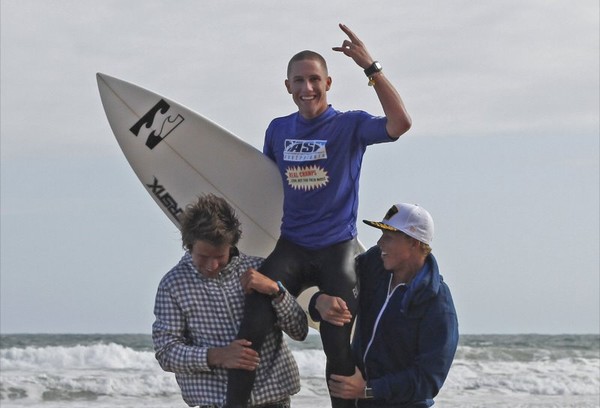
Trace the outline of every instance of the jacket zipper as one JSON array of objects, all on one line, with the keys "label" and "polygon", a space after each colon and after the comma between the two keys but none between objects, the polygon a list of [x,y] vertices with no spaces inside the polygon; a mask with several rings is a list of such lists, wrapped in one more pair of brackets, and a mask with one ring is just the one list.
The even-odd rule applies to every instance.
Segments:
[{"label": "jacket zipper", "polygon": [[368,380],[369,376],[367,372],[367,366],[366,361],[368,352],[369,352],[375,337],[378,327],[381,318],[391,298],[397,289],[404,284],[400,284],[395,287],[390,291],[392,279],[391,275],[388,284],[387,294],[386,300],[380,310],[376,320],[374,324],[372,334],[364,353],[363,358],[363,364],[365,372],[366,379]]}]

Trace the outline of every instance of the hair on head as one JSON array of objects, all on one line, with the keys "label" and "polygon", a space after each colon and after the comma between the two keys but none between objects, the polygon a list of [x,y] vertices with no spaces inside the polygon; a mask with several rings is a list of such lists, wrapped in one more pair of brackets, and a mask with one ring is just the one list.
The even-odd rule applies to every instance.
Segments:
[{"label": "hair on head", "polygon": [[198,197],[196,201],[186,206],[184,211],[180,218],[180,227],[182,238],[182,246],[190,251],[196,241],[205,241],[215,246],[226,244],[233,246],[237,245],[241,236],[241,225],[233,208],[226,200],[213,194],[205,194]]}]

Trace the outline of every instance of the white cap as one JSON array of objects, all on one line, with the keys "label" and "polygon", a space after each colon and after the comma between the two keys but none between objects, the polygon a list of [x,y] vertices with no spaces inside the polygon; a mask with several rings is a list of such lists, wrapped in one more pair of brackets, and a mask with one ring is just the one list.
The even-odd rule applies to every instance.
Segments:
[{"label": "white cap", "polygon": [[366,224],[383,230],[394,231],[400,231],[413,238],[427,244],[431,244],[434,233],[434,225],[432,217],[424,208],[414,204],[400,203],[391,207],[381,222],[362,220]]}]

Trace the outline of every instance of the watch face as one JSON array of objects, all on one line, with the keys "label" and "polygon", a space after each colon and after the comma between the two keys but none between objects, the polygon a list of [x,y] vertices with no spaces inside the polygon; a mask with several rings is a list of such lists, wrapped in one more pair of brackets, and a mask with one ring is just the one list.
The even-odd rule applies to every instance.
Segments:
[{"label": "watch face", "polygon": [[374,61],[372,65],[366,69],[364,71],[367,76],[370,76],[378,72],[382,71],[382,66],[378,61]]}]

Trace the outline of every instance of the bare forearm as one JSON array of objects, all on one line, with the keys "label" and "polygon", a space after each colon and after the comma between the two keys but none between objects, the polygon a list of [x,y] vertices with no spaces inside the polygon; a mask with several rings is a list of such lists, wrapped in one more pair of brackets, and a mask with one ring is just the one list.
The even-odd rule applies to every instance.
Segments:
[{"label": "bare forearm", "polygon": [[356,64],[362,68],[370,79],[370,84],[374,86],[388,122],[386,128],[388,135],[393,138],[396,139],[410,129],[412,123],[399,94],[393,85],[385,76],[381,70],[381,66],[375,65],[375,60],[372,58],[365,45],[346,25],[340,23],[340,27],[348,36],[348,40],[344,40],[341,46],[337,47],[332,47],[334,51],[340,52],[353,59]]},{"label": "bare forearm", "polygon": [[382,71],[373,76],[374,87],[383,109],[385,115],[387,119],[386,129],[389,136],[395,139],[399,137],[410,129],[412,121],[404,105],[402,98],[396,89]]}]

